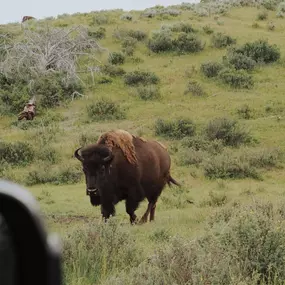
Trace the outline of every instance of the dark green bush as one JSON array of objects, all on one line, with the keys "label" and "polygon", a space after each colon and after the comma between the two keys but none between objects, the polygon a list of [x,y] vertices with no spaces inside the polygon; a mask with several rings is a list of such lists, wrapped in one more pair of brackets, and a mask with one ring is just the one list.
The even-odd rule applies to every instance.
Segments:
[{"label": "dark green bush", "polygon": [[109,54],[108,60],[110,64],[116,65],[120,65],[124,63],[125,61],[125,57],[123,53],[119,52],[113,52]]},{"label": "dark green bush", "polygon": [[247,56],[243,54],[235,53],[231,53],[226,57],[224,57],[224,60],[234,67],[237,70],[243,69],[249,71],[254,69],[256,65],[256,63],[252,58]]},{"label": "dark green bush", "polygon": [[31,144],[24,142],[19,142],[11,143],[0,141],[0,163],[4,162],[3,161],[13,165],[26,165],[30,163],[34,160],[35,155],[34,150]]},{"label": "dark green bush", "polygon": [[174,39],[173,42],[173,46],[176,51],[180,53],[193,53],[198,52],[204,49],[204,45],[200,39],[194,34],[192,33],[188,34],[188,33],[183,32],[178,35],[177,39]]},{"label": "dark green bush", "polygon": [[153,72],[136,70],[135,71],[127,73],[124,77],[124,81],[126,85],[131,85],[146,84],[158,84],[160,80],[158,76],[154,73]]},{"label": "dark green bush", "polygon": [[201,71],[205,76],[209,78],[214,77],[216,77],[221,70],[222,70],[223,66],[223,65],[217,62],[210,62],[212,61],[204,63],[201,66]]},{"label": "dark green bush", "polygon": [[195,80],[190,80],[187,85],[185,92],[185,94],[191,93],[194,96],[202,96],[206,95],[206,93],[200,83]]},{"label": "dark green bush", "polygon": [[241,128],[241,127],[236,120],[231,119],[227,118],[217,118],[212,120],[211,120],[206,127],[205,132],[206,136],[209,140],[213,140],[217,139],[222,141],[226,146],[232,146],[236,147],[242,144],[246,144],[250,142],[251,142],[252,138],[249,133]]},{"label": "dark green bush", "polygon": [[127,72],[124,69],[118,66],[115,66],[113,65],[108,64],[103,66],[102,67],[101,69],[103,73],[112,77],[121,76],[122,76]]},{"label": "dark green bush", "polygon": [[160,31],[160,32],[153,33],[151,40],[150,38],[148,44],[148,48],[152,51],[156,53],[164,52],[168,52],[173,50],[173,45],[172,38],[170,33],[164,31]]},{"label": "dark green bush", "polygon": [[261,40],[262,39],[249,43],[247,43],[240,47],[233,49],[233,53],[234,52],[238,54],[242,54],[253,59],[255,62],[260,63],[271,63],[277,61],[280,57],[280,52],[279,48],[275,45],[271,45],[265,40]]},{"label": "dark green bush", "polygon": [[160,119],[156,120],[155,125],[155,134],[157,135],[175,139],[180,139],[187,136],[192,136],[195,134],[196,130],[196,126],[192,120],[188,119],[184,119],[180,118],[182,119],[177,119],[172,121],[168,121]]},{"label": "dark green bush", "polygon": [[236,39],[233,38],[228,35],[227,35],[223,33],[219,32],[215,34],[214,34],[211,39],[213,46],[217,48],[223,48],[232,45],[236,43]]},{"label": "dark green bush", "polygon": [[109,120],[122,119],[126,118],[126,114],[125,112],[118,103],[106,98],[99,98],[99,99],[89,104],[86,108],[88,117],[93,121],[104,120]]},{"label": "dark green bush", "polygon": [[233,88],[240,88],[251,89],[254,85],[254,83],[252,75],[243,70],[236,70],[234,69],[226,68],[222,70],[221,70],[218,75],[220,79],[223,83],[228,85]]},{"label": "dark green bush", "polygon": [[143,100],[153,100],[160,99],[161,97],[160,91],[158,87],[154,85],[147,85],[145,86],[138,86],[136,89],[136,95]]}]

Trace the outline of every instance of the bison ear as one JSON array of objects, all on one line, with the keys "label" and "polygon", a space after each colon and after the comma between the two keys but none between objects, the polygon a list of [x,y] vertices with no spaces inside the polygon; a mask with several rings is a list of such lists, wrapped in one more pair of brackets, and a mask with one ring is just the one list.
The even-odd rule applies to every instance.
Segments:
[{"label": "bison ear", "polygon": [[79,154],[79,150],[82,148],[78,148],[74,153],[74,155],[79,161],[83,162],[84,161],[83,157]]}]

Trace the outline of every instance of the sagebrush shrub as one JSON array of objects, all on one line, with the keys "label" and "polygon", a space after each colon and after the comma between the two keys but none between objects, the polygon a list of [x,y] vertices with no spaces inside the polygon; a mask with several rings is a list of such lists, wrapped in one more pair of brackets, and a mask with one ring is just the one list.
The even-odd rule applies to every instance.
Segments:
[{"label": "sagebrush shrub", "polygon": [[86,109],[88,117],[89,118],[94,121],[101,120],[106,120],[123,119],[127,116],[126,115],[125,111],[121,108],[120,104],[109,99],[105,98],[100,98],[86,106]]},{"label": "sagebrush shrub", "polygon": [[115,65],[119,65],[124,64],[125,60],[125,57],[123,53],[119,52],[112,52],[111,54],[110,52],[108,59],[109,63]]},{"label": "sagebrush shrub", "polygon": [[223,48],[232,45],[236,43],[236,39],[235,39],[230,36],[220,32],[214,34],[211,39],[213,46],[217,48]]},{"label": "sagebrush shrub", "polygon": [[160,32],[155,32],[149,40],[148,43],[148,48],[152,51],[156,53],[164,52],[168,52],[173,50],[173,44],[171,34],[165,31],[158,31]]},{"label": "sagebrush shrub", "polygon": [[229,146],[234,146],[234,147],[251,142],[252,138],[250,134],[240,126],[236,120],[231,119],[224,117],[220,118],[216,118],[210,121],[206,127],[205,129],[205,133],[206,137],[210,140],[216,140],[214,139],[222,140],[223,144]]},{"label": "sagebrush shrub", "polygon": [[88,35],[93,38],[97,39],[97,40],[105,38],[106,34],[106,29],[103,27],[99,27],[99,28],[95,30],[93,29],[89,29],[88,31]]},{"label": "sagebrush shrub", "polygon": [[206,95],[206,93],[200,83],[195,80],[190,80],[187,84],[186,91],[185,89],[185,94],[191,93],[194,96],[202,96]]},{"label": "sagebrush shrub", "polygon": [[214,31],[209,25],[205,25],[204,27],[203,25],[203,31],[207,34],[209,35],[214,33]]},{"label": "sagebrush shrub", "polygon": [[120,16],[121,21],[122,20],[132,21],[133,17],[131,14],[127,13],[126,13]]},{"label": "sagebrush shrub", "polygon": [[189,33],[193,33],[197,32],[190,23],[184,22],[179,22],[177,23],[176,23],[170,27],[170,30],[174,32],[180,32]]},{"label": "sagebrush shrub", "polygon": [[255,61],[259,63],[271,63],[277,61],[280,57],[280,51],[276,44],[272,45],[271,45],[265,40],[257,40],[253,42],[249,42],[240,47],[233,49],[234,53],[242,54],[253,59]]},{"label": "sagebrush shrub", "polygon": [[60,168],[53,168],[51,169],[49,164],[45,164],[41,163],[37,168],[29,171],[27,175],[25,180],[25,184],[29,186],[43,184],[51,184],[55,185],[68,184],[74,184],[79,182],[82,180],[83,174],[81,169],[77,167],[75,167],[68,165],[61,165]]},{"label": "sagebrush shrub", "polygon": [[160,99],[161,96],[160,91],[158,87],[154,85],[147,85],[145,86],[138,86],[136,89],[136,95],[143,100],[151,100]]},{"label": "sagebrush shrub", "polygon": [[64,81],[64,75],[60,73],[56,72],[54,73],[48,73],[47,75],[40,77],[35,81],[33,89],[33,93],[39,97],[40,104],[39,105],[44,108],[48,108],[60,105],[60,103],[70,99],[73,92],[78,91],[76,92],[82,93],[83,89],[82,84],[78,81],[74,82],[68,82]]},{"label": "sagebrush shrub", "polygon": [[257,172],[255,167],[251,166],[248,162],[244,161],[237,157],[233,157],[233,153],[229,152],[223,152],[214,158],[206,160],[203,164],[204,172],[205,176],[211,179],[236,179],[251,178],[255,178],[255,179],[259,178],[259,174]]},{"label": "sagebrush shrub", "polygon": [[204,45],[201,40],[197,37],[197,35],[192,33],[188,34],[188,33],[183,32],[179,34],[177,38],[173,40],[173,46],[176,51],[180,53],[193,53],[198,52],[204,49]]},{"label": "sagebrush shrub", "polygon": [[160,119],[156,120],[155,125],[155,134],[158,135],[170,138],[176,139],[180,139],[186,136],[192,136],[195,134],[196,130],[196,126],[192,120],[190,119],[184,119],[180,118],[182,119],[178,119],[171,121],[164,120]]},{"label": "sagebrush shrub", "polygon": [[224,148],[224,144],[223,144],[222,140],[218,139],[209,140],[207,137],[199,135],[191,137],[186,137],[181,140],[181,146],[184,148],[192,149],[196,151],[205,151],[211,154],[217,154],[222,152]]},{"label": "sagebrush shrub", "polygon": [[201,64],[201,71],[205,76],[209,78],[214,77],[216,77],[221,70],[222,70],[223,66],[221,63],[215,62],[209,61],[211,62],[208,62]]},{"label": "sagebrush shrub", "polygon": [[73,227],[71,231],[66,234],[63,238],[63,254],[65,278],[65,284],[72,284],[76,283],[81,284],[92,284],[102,282],[109,276],[118,272],[123,272],[128,266],[136,267],[141,262],[142,258],[141,252],[136,245],[134,240],[127,232],[123,230],[122,226],[114,217],[106,223],[99,224],[95,221],[81,223],[79,227]]},{"label": "sagebrush shrub", "polygon": [[250,57],[243,54],[235,53],[230,53],[223,59],[231,65],[237,70],[243,69],[249,71],[254,69],[256,65],[256,61],[254,60]]},{"label": "sagebrush shrub", "polygon": [[259,12],[257,16],[257,20],[261,20],[262,21],[267,19],[268,17],[268,12],[266,11],[261,11],[263,12]]},{"label": "sagebrush shrub", "polygon": [[105,65],[101,67],[101,71],[105,74],[106,74],[112,77],[121,76],[122,76],[127,72],[121,67],[109,64],[108,64],[106,65]]},{"label": "sagebrush shrub", "polygon": [[128,29],[127,34],[128,36],[137,40],[138,41],[142,41],[146,39],[147,38],[147,34],[143,31],[139,30],[131,30],[133,29],[129,30]]},{"label": "sagebrush shrub", "polygon": [[127,73],[124,77],[124,81],[126,85],[131,85],[131,86],[135,85],[144,84],[158,84],[160,80],[158,76],[155,73],[148,71],[135,70],[135,71]]},{"label": "sagebrush shrub", "polygon": [[31,144],[30,144],[26,142],[19,142],[11,143],[0,141],[0,163],[2,163],[6,162],[12,165],[20,165],[24,166],[30,163],[34,160],[35,156],[35,152]]},{"label": "sagebrush shrub", "polygon": [[237,113],[241,118],[245,119],[249,119],[253,117],[253,110],[248,106],[250,105],[245,104],[243,105],[239,108],[237,109]]},{"label": "sagebrush shrub", "polygon": [[233,88],[240,88],[251,89],[254,85],[253,76],[250,74],[243,70],[238,70],[227,68],[225,68],[220,71],[218,76],[223,83],[228,85]]}]

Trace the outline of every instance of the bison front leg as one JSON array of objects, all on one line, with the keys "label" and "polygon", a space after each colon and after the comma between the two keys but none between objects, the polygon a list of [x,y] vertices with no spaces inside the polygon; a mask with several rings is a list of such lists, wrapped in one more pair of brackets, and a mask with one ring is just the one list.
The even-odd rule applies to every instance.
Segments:
[{"label": "bison front leg", "polygon": [[101,213],[103,218],[105,222],[111,217],[109,216],[115,216],[115,208],[113,204],[114,203],[110,203],[106,204],[102,204],[101,207]]},{"label": "bison front leg", "polygon": [[126,212],[129,214],[130,218],[130,222],[131,224],[135,224],[137,221],[137,215],[136,217],[135,212],[139,204],[139,201],[136,200],[131,198],[127,198],[126,203]]},{"label": "bison front leg", "polygon": [[144,191],[140,184],[136,184],[138,185],[135,187],[130,188],[128,192],[128,196],[126,199],[126,211],[129,215],[131,224],[137,223],[138,222],[137,217],[135,214],[136,209],[137,209],[139,204],[144,198]]}]

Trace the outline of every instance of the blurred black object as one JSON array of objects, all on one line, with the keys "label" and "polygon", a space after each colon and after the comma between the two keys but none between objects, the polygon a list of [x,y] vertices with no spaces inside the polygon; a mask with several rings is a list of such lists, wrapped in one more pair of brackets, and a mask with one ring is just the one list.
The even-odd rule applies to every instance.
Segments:
[{"label": "blurred black object", "polygon": [[36,201],[30,192],[18,185],[4,180],[0,180],[0,284],[3,285],[58,285],[62,283],[61,276],[61,250],[59,238],[56,234],[48,234],[42,219],[40,209]]}]

